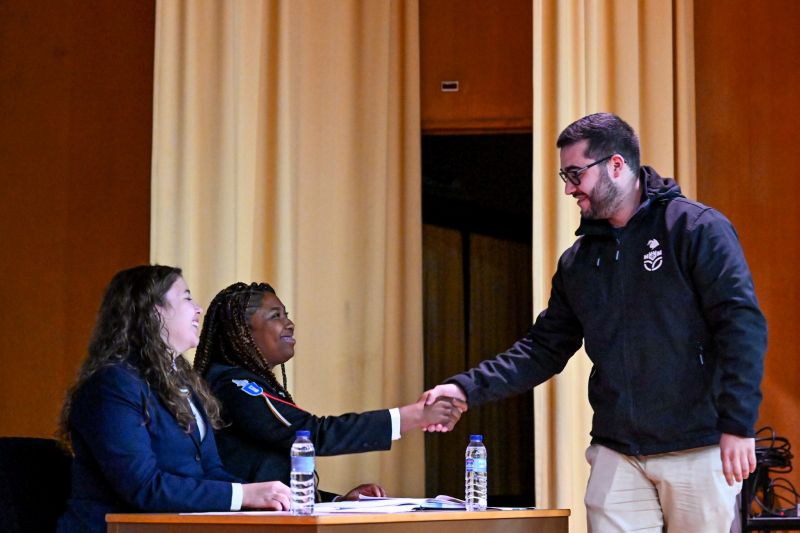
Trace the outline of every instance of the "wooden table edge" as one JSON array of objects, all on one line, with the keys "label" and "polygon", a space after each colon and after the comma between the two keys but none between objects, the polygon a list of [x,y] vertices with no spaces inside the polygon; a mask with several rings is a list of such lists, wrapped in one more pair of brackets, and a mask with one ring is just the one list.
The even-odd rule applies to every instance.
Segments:
[{"label": "wooden table edge", "polygon": [[235,513],[203,514],[154,513],[128,513],[106,514],[106,523],[143,523],[224,524],[228,523],[249,524],[339,524],[408,522],[447,520],[478,520],[508,518],[532,518],[569,517],[571,513],[569,509],[535,509],[528,510],[490,511],[478,512],[456,511],[424,511],[386,514],[382,513],[355,513],[349,514],[341,513],[304,516],[294,516],[282,513],[268,513],[255,515]]}]

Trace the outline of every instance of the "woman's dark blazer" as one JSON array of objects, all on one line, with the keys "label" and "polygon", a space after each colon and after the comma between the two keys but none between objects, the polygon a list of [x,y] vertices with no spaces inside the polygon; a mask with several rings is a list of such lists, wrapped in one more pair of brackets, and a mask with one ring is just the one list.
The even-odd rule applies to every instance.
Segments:
[{"label": "woman's dark blazer", "polygon": [[197,426],[193,424],[191,433],[186,433],[135,369],[123,363],[97,371],[74,396],[69,423],[74,454],[70,497],[65,514],[60,519],[58,532],[106,531],[105,513],[140,511],[147,512],[230,511],[232,489],[231,482],[240,481],[223,470],[212,429],[208,423],[205,437],[201,442]]},{"label": "woman's dark blazer", "polygon": [[216,435],[220,451],[226,470],[249,481],[281,481],[289,485],[290,465],[290,449],[297,430],[309,430],[318,456],[328,456],[390,449],[392,428],[388,409],[332,416],[317,417],[290,402],[259,376],[242,368],[214,363],[209,367],[206,377],[214,393],[223,405],[223,418],[228,425]]}]

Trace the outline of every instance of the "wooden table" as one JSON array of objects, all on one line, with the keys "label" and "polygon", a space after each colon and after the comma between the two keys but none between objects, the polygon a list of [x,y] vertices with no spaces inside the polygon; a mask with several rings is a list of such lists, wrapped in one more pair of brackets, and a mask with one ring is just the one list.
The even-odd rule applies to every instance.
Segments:
[{"label": "wooden table", "polygon": [[287,513],[273,513],[254,515],[229,513],[223,514],[189,515],[173,514],[107,514],[108,533],[220,533],[224,532],[317,533],[375,532],[380,533],[530,533],[567,533],[570,510],[525,510],[521,511],[493,511],[477,512],[455,511],[430,511],[393,514],[335,514],[304,516],[292,516]]}]

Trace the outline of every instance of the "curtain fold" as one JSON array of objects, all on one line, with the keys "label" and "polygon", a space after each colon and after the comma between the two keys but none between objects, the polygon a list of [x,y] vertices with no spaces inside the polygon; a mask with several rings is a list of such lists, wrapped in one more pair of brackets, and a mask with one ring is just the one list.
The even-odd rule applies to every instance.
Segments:
[{"label": "curtain fold", "polygon": [[[290,389],[300,406],[320,416],[388,407],[415,401],[422,390],[421,224],[418,13],[417,1],[299,0],[184,1],[160,0],[157,9],[157,21],[152,202],[151,261],[181,265],[199,302],[208,302],[217,291],[236,280],[271,282],[296,323],[296,358],[288,365]],[[421,433],[404,436],[390,452],[318,459],[322,489],[343,492],[363,482],[379,482],[395,495],[424,494],[423,440]]]},{"label": "curtain fold", "polygon": [[[534,310],[536,314],[546,307],[550,284],[560,254],[573,242],[580,215],[573,202],[563,194],[562,182],[556,177],[560,159],[554,143],[561,130],[574,120],[593,112],[606,111],[617,113],[638,131],[642,148],[642,163],[654,166],[663,176],[673,176],[676,169],[681,171],[677,178],[686,195],[693,196],[695,185],[692,0],[533,0],[534,99],[533,112],[533,272]],[[570,531],[586,531],[583,498],[589,470],[584,457],[591,426],[591,411],[587,398],[587,383],[592,364],[581,350],[562,373],[535,389],[536,481],[537,504],[546,507],[568,507],[572,509]]]}]

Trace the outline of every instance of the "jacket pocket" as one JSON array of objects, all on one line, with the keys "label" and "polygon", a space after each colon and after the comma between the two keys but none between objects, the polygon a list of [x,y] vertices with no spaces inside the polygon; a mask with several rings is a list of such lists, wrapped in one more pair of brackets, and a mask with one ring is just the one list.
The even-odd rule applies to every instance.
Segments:
[{"label": "jacket pocket", "polygon": [[710,358],[705,346],[702,342],[697,342],[695,348],[696,360],[699,367],[702,378],[702,383],[705,389],[707,390],[712,387],[713,375],[713,365],[714,361]]}]

